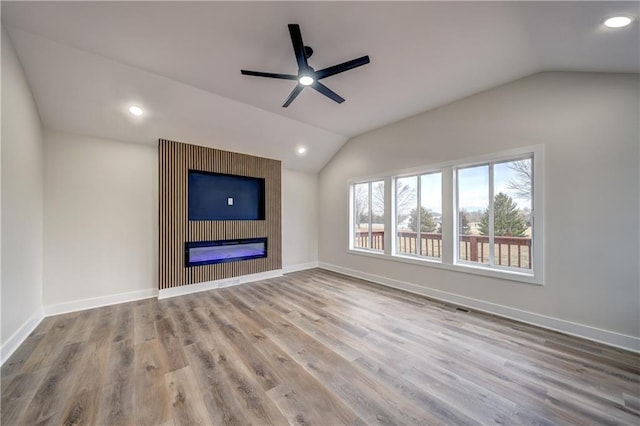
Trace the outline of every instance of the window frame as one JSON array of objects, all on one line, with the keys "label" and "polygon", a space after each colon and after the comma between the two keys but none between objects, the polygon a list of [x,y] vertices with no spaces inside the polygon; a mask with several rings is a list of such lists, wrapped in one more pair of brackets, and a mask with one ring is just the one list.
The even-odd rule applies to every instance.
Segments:
[{"label": "window frame", "polygon": [[[535,180],[535,165],[536,161],[533,152],[524,155],[505,157],[496,160],[488,161],[484,161],[472,164],[467,164],[453,167],[454,189],[455,193],[454,200],[454,248],[453,258],[455,264],[498,270],[502,270],[510,272],[518,272],[527,274],[530,270],[533,276],[534,266],[536,262],[534,249],[535,245],[535,231],[536,227],[534,209],[536,195]],[[500,164],[522,160],[530,159],[532,164],[531,201],[531,229],[532,229],[530,250],[531,252],[531,268],[526,269],[495,264],[495,238],[494,219],[495,185],[494,166]],[[459,208],[459,190],[458,183],[459,177],[458,172],[463,169],[477,167],[488,166],[488,197],[489,203],[488,207],[489,243],[489,263],[487,264],[466,260],[460,258]]]},{"label": "window frame", "polygon": [[[422,181],[422,177],[435,174],[440,174],[440,194],[442,204],[445,204],[442,200],[442,192],[443,194],[442,181],[443,171],[440,169],[433,169],[419,173],[415,173],[396,175],[391,178],[393,183],[392,188],[394,196],[392,202],[393,223],[392,224],[392,237],[393,241],[392,248],[392,255],[418,259],[426,259],[437,262],[441,262],[443,253],[441,247],[440,257],[430,256],[422,254],[421,233],[421,218],[422,196],[421,192]],[[398,218],[398,207],[396,201],[398,197],[397,191],[398,189],[397,185],[399,179],[410,178],[416,177],[416,203],[418,219],[418,227],[416,233],[416,241],[421,242],[416,244],[417,252],[416,254],[398,251],[397,241],[398,227],[397,216]],[[442,211],[439,213],[444,216]],[[443,244],[442,239],[440,244]],[[443,207],[441,204],[441,211]]]},{"label": "window frame", "polygon": [[[508,280],[513,282],[538,285],[544,285],[544,180],[544,145],[533,145],[446,162],[385,173],[358,179],[348,180],[349,212],[349,236],[347,253],[398,262]],[[532,200],[531,205],[532,241],[531,245],[532,269],[500,267],[491,266],[474,262],[457,262],[459,249],[458,230],[458,212],[457,169],[491,163],[496,164],[530,157],[532,161]],[[442,200],[442,247],[441,258],[421,256],[408,253],[397,253],[396,178],[418,176],[436,172],[441,172]],[[353,197],[354,185],[360,183],[382,181],[385,186],[385,232],[384,251],[354,247]],[[493,211],[489,219],[493,222]]]},{"label": "window frame", "polygon": [[[376,249],[373,248],[373,238],[372,233],[373,213],[372,209],[373,199],[373,184],[383,181],[384,189],[384,200],[383,200],[385,224],[384,233],[384,247],[386,247],[387,231],[387,188],[388,184],[386,178],[370,178],[368,179],[362,179],[350,182],[349,187],[349,251],[363,252],[377,254],[384,254],[384,250]],[[356,221],[355,223],[356,215],[355,209],[356,201],[356,193],[355,186],[364,184],[368,184],[368,209],[369,213],[368,230],[368,243],[369,247],[358,247],[355,245],[356,241]]]}]

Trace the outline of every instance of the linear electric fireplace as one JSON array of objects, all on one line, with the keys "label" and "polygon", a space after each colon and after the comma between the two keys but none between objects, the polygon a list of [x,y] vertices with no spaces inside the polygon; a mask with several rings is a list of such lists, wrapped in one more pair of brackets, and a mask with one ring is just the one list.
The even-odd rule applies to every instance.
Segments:
[{"label": "linear electric fireplace", "polygon": [[267,257],[267,238],[252,238],[248,239],[223,240],[211,241],[185,242],[185,266],[189,267],[202,265],[240,261]]}]

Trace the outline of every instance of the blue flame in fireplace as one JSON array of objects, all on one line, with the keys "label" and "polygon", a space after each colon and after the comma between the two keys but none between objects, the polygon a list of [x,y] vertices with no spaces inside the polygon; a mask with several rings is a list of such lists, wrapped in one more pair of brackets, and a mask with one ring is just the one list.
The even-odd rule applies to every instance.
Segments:
[{"label": "blue flame in fireplace", "polygon": [[185,243],[185,264],[189,267],[210,264],[230,262],[252,259],[263,258],[267,256],[267,238],[253,238],[251,239],[245,239],[189,242]]}]

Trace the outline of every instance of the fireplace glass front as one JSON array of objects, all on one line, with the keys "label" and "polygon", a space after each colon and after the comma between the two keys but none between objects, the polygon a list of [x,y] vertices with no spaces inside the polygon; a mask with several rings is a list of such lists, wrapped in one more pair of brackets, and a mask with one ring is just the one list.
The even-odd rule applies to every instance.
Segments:
[{"label": "fireplace glass front", "polygon": [[185,263],[187,267],[211,264],[240,261],[267,257],[267,238],[252,238],[246,239],[188,242],[185,243]]}]

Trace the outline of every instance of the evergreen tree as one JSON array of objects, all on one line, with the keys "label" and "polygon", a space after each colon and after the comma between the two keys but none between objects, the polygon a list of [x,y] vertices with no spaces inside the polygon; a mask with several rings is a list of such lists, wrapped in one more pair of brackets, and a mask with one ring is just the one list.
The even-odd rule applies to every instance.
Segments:
[{"label": "evergreen tree", "polygon": [[[520,237],[524,236],[527,226],[511,197],[503,193],[499,193],[495,196],[494,203],[494,236],[509,236]],[[482,216],[478,228],[482,235],[488,235],[489,231],[489,213],[487,208]]]},{"label": "evergreen tree", "polygon": [[[436,231],[437,225],[430,211],[420,206],[420,232],[426,232],[431,233]],[[418,226],[417,209],[413,209],[410,214],[410,218],[408,226],[412,231],[417,232]]]}]

